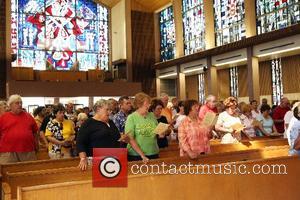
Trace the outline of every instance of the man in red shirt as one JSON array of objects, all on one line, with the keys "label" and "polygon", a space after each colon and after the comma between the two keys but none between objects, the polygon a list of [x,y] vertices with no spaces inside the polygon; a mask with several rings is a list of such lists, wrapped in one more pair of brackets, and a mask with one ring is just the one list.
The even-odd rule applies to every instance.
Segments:
[{"label": "man in red shirt", "polygon": [[0,117],[0,164],[8,163],[25,161],[36,160],[36,155],[35,151],[37,142],[37,134],[38,128],[34,119],[31,115],[26,112],[22,111],[22,101],[21,96],[17,95],[13,95],[9,96],[8,105],[11,110]]},{"label": "man in red shirt", "polygon": [[289,105],[289,100],[285,97],[281,99],[280,105],[275,108],[272,116],[275,124],[276,130],[277,128],[278,133],[284,133],[285,130],[284,125],[284,117],[287,111],[288,112],[290,110]]},{"label": "man in red shirt", "polygon": [[217,113],[216,102],[217,104],[216,97],[212,95],[208,95],[207,99],[206,97],[206,101],[205,103],[200,109],[199,114],[199,118],[201,122],[203,120],[206,113],[208,112],[212,112]]}]

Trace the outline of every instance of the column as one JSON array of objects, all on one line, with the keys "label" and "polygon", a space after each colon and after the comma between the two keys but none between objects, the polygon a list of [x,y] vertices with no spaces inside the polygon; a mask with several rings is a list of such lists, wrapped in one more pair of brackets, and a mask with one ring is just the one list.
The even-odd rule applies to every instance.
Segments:
[{"label": "column", "polygon": [[177,70],[177,97],[181,100],[185,100],[186,98],[186,87],[185,74],[180,72],[180,65],[178,65]]},{"label": "column", "polygon": [[175,58],[178,58],[184,56],[184,50],[183,33],[183,27],[182,10],[182,0],[173,0],[173,6],[174,18],[175,28],[176,46],[175,44],[176,51]]},{"label": "column", "polygon": [[259,62],[258,58],[253,56],[253,49],[252,47],[248,47],[247,52],[247,73],[248,89],[249,101],[253,100],[257,100],[259,102],[260,95],[259,78]]},{"label": "column", "polygon": [[245,0],[244,4],[245,6],[245,21],[246,33],[246,37],[251,37],[256,35],[257,34],[256,31],[256,5],[254,0]]},{"label": "column", "polygon": [[214,13],[213,4],[213,0],[203,0],[204,7],[205,23],[205,35],[206,49],[210,49],[215,47],[215,38],[214,21]]},{"label": "column", "polygon": [[211,61],[211,57],[208,57],[207,60],[207,65],[208,69],[206,73],[207,73],[208,85],[208,91],[207,95],[215,95],[218,99],[218,95],[217,78],[217,70],[216,66],[213,66]]}]

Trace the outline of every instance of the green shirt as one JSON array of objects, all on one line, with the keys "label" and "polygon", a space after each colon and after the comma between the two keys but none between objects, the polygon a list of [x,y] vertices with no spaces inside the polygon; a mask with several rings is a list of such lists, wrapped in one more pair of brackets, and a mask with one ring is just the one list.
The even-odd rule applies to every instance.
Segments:
[{"label": "green shirt", "polygon": [[[159,147],[158,147],[156,134],[154,133],[154,129],[155,129],[158,123],[153,113],[148,113],[146,117],[141,116],[141,115],[136,112],[134,112],[128,116],[125,126],[125,133],[129,133],[135,140],[138,145],[145,155],[154,155],[159,153]],[[139,156],[139,154],[132,148],[130,144],[129,143],[127,147],[128,149],[128,154],[134,156]]]}]

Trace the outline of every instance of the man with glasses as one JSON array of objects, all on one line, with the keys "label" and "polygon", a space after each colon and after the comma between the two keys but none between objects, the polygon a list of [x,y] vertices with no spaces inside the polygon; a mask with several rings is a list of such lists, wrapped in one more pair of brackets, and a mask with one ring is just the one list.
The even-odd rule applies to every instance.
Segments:
[{"label": "man with glasses", "polygon": [[33,117],[22,109],[22,101],[21,96],[17,95],[11,95],[9,98],[7,103],[10,109],[9,112],[7,112],[0,117],[0,164],[11,163],[16,162],[36,160],[36,155],[35,150],[37,150],[38,141],[38,137],[37,133],[38,129],[37,125]]}]

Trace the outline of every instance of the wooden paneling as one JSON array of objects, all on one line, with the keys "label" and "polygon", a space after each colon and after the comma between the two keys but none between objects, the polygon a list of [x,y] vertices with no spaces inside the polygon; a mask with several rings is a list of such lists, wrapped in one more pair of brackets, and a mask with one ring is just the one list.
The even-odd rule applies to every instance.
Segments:
[{"label": "wooden paneling", "polygon": [[12,67],[11,72],[12,74],[11,75],[13,80],[34,80],[34,73],[33,68],[21,67]]},{"label": "wooden paneling", "polygon": [[2,0],[0,3],[0,22],[1,20],[0,29],[0,98],[3,98],[3,100],[6,96],[6,58],[5,60],[6,52],[5,53],[6,45],[6,35],[5,31],[6,26],[5,13],[5,1]]},{"label": "wooden paneling", "polygon": [[205,83],[205,96],[211,95],[208,93],[208,74],[206,73],[204,73]]},{"label": "wooden paneling", "polygon": [[259,65],[259,72],[260,76],[259,80],[260,84],[260,95],[271,95],[272,93],[272,87],[271,72],[270,61],[266,61],[264,62],[260,62]]},{"label": "wooden paneling", "polygon": [[86,72],[64,71],[37,71],[36,74],[36,80],[45,81],[62,81],[67,82],[86,81],[87,79],[87,74]]},{"label": "wooden paneling", "polygon": [[217,80],[218,86],[218,96],[219,100],[223,100],[230,96],[230,76],[229,69],[222,69],[217,71],[218,81]]},{"label": "wooden paneling", "polygon": [[248,96],[248,89],[247,72],[247,66],[239,66],[238,69],[238,83],[239,95],[240,97],[244,97]]},{"label": "wooden paneling", "polygon": [[35,81],[10,81],[8,85],[9,94],[14,94],[16,93],[22,96],[37,97],[64,97],[87,96],[121,96],[123,95],[134,96],[136,93],[141,91],[141,83],[116,82],[102,82],[104,83],[96,82],[57,82]]},{"label": "wooden paneling", "polygon": [[86,73],[88,73],[88,81],[98,81],[103,82],[105,78],[105,74],[103,70],[90,70]]},{"label": "wooden paneling", "polygon": [[154,64],[155,59],[154,46],[154,17],[152,13],[148,13],[135,11],[132,11],[131,15],[132,19],[131,24],[132,22],[132,53],[133,81],[137,82],[141,82],[142,84],[143,91],[147,93],[152,96],[155,96],[155,70],[151,68]]},{"label": "wooden paneling", "polygon": [[192,99],[197,100],[199,99],[198,90],[199,90],[198,83],[198,75],[194,75],[192,76],[186,76],[186,95],[187,99]]},{"label": "wooden paneling", "polygon": [[283,92],[286,93],[299,93],[300,91],[300,83],[299,79],[300,71],[300,55],[296,55],[298,56],[292,56],[284,58],[281,59],[282,65],[282,69],[283,77],[282,75],[283,85]]}]

